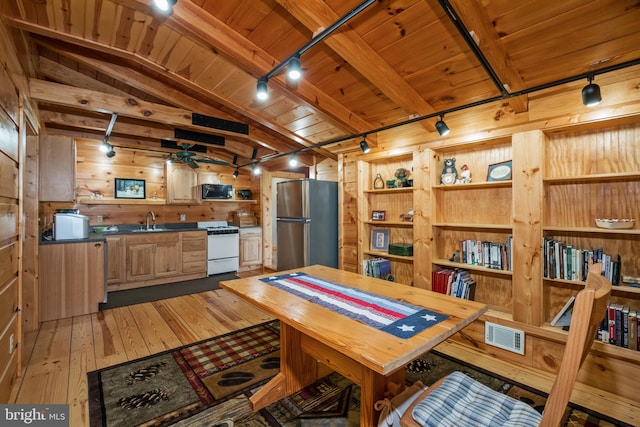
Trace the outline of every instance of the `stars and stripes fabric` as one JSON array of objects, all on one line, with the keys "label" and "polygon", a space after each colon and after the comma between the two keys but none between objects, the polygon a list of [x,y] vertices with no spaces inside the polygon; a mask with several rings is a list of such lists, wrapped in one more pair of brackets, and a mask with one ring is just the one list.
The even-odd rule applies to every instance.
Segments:
[{"label": "stars and stripes fabric", "polygon": [[408,338],[448,318],[448,316],[417,306],[333,282],[303,273],[297,272],[260,279],[266,283],[286,291],[380,330],[387,332],[401,338]]}]

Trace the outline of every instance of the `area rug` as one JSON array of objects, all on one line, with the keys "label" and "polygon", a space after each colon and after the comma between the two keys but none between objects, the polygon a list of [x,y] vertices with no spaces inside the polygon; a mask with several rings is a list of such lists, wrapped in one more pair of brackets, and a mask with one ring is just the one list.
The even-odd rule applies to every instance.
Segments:
[{"label": "area rug", "polygon": [[[264,323],[193,344],[119,365],[88,373],[90,426],[170,426],[194,427],[217,426],[223,427],[242,426],[250,427],[259,426],[357,426],[359,422],[360,389],[341,375],[333,373],[306,388],[259,411],[252,412],[248,398],[279,371],[279,325],[277,321]],[[497,377],[435,352],[430,352],[407,365],[407,383],[419,380],[428,385],[455,370],[460,370],[494,389],[526,402],[539,410],[543,409],[545,397],[538,392]],[[568,408],[565,427],[627,426],[614,420],[607,420],[576,408]]]}]

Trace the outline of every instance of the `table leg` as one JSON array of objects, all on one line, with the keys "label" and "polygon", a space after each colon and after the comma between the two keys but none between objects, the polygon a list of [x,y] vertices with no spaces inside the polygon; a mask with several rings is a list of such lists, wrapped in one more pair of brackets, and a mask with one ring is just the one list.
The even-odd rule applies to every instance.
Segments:
[{"label": "table leg", "polygon": [[303,352],[301,348],[301,333],[295,329],[281,322],[280,329],[280,372],[257,392],[250,399],[251,408],[255,411],[265,407],[272,403],[296,392],[316,381],[318,368],[316,359]]},{"label": "table leg", "polygon": [[362,371],[361,389],[360,426],[367,427],[378,426],[379,411],[375,410],[374,406],[376,402],[384,398],[390,383],[400,384],[404,384],[405,378],[405,373],[403,369],[398,370],[398,371],[387,376],[382,375],[363,366]]}]

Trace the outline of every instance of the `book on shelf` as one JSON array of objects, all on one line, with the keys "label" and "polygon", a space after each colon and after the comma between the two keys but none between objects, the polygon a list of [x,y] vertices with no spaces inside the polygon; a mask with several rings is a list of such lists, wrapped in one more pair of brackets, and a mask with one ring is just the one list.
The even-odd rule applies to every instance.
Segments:
[{"label": "book on shelf", "polygon": [[512,271],[512,236],[509,236],[504,243],[470,239],[460,240],[459,244],[460,258],[460,262],[464,264],[476,265],[492,269]]},{"label": "book on shelf", "polygon": [[370,277],[379,278],[386,280],[392,280],[391,267],[390,261],[385,258],[374,258],[370,259],[363,260],[363,274]]},{"label": "book on shelf", "polygon": [[550,322],[551,326],[559,326],[563,327],[565,326],[569,326],[571,319],[573,304],[575,300],[575,295],[572,295],[562,308]]},{"label": "book on shelf", "polygon": [[614,286],[621,284],[621,257],[619,254],[615,257],[604,252],[602,248],[588,249],[581,249],[567,243],[562,240],[558,240],[548,236],[544,236],[543,247],[543,273],[545,278],[556,279],[580,281],[586,281],[590,262],[603,264],[601,274],[611,281]]},{"label": "book on shelf", "polygon": [[638,350],[638,337],[637,312],[634,310],[630,310],[628,316],[628,344],[629,342],[628,348],[631,350]]},{"label": "book on shelf", "polygon": [[475,291],[476,283],[470,275],[468,271],[463,269],[457,269],[453,270],[449,269],[442,269],[444,270],[432,271],[432,291],[464,299],[473,300],[475,296]]}]

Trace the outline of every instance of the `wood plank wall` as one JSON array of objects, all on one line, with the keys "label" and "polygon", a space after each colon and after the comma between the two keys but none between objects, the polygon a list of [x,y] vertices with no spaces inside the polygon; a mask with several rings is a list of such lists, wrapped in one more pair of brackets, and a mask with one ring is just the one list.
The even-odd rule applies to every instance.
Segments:
[{"label": "wood plank wall", "polygon": [[166,156],[159,153],[116,149],[116,155],[110,159],[98,149],[101,141],[82,139],[76,139],[77,159],[76,182],[76,203],[41,203],[41,216],[43,227],[50,227],[55,209],[66,208],[78,208],[81,214],[89,216],[91,226],[98,225],[97,217],[102,216],[103,220],[101,225],[120,224],[145,224],[147,212],[152,211],[156,214],[157,223],[175,223],[180,221],[180,214],[186,214],[186,222],[225,220],[232,221],[232,212],[242,209],[254,212],[260,225],[260,177],[256,177],[242,169],[237,179],[232,178],[233,168],[219,165],[201,164],[198,173],[198,182],[229,184],[234,185],[234,190],[251,189],[255,203],[205,201],[201,204],[185,205],[168,205],[152,203],[120,204],[83,204],[82,201],[89,199],[91,193],[101,193],[104,199],[114,199],[114,178],[133,178],[146,180],[147,201],[153,202],[152,193],[156,195],[157,200],[166,200],[166,187],[164,163]]},{"label": "wood plank wall", "polygon": [[[0,403],[8,403],[20,366],[20,353],[18,345],[21,340],[19,335],[20,327],[19,303],[20,281],[20,242],[19,238],[20,202],[20,157],[19,126],[20,120],[19,93],[10,76],[12,70],[7,69],[7,63],[3,60],[0,69]],[[4,42],[0,42],[0,58],[5,57],[8,48]],[[0,26],[0,39],[5,39],[4,28]]]}]

